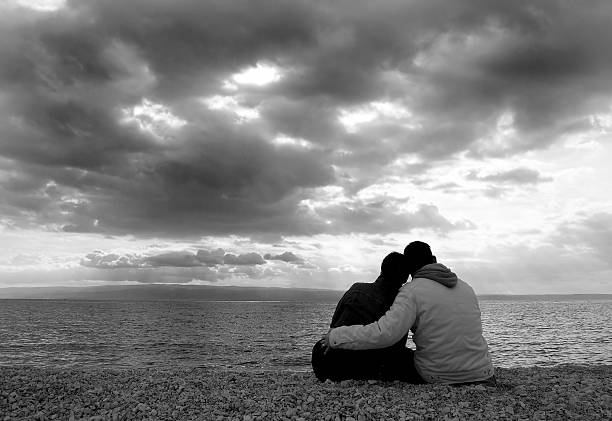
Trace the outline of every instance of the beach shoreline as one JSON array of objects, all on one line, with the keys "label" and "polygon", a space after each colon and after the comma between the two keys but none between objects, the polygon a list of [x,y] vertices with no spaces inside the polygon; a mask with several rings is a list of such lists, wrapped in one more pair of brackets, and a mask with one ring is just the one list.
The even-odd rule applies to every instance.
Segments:
[{"label": "beach shoreline", "polygon": [[74,369],[19,367],[0,367],[0,421],[28,419],[37,420],[121,420],[144,419],[156,420],[185,419],[253,421],[258,420],[395,420],[454,419],[612,419],[612,365],[560,365],[552,367],[496,368],[498,385],[494,387],[477,386],[413,385],[397,382],[355,381],[319,383],[311,372],[238,370],[198,368],[194,369]]}]

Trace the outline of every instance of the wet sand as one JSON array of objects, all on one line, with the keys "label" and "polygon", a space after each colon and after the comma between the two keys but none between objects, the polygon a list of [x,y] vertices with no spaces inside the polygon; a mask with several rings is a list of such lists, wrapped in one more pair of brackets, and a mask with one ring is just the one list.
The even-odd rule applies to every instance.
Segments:
[{"label": "wet sand", "polygon": [[527,368],[497,369],[498,386],[494,387],[477,386],[413,385],[396,382],[354,381],[319,383],[312,373],[194,369],[169,370],[155,369],[121,370],[99,369],[94,370],[17,368],[0,367],[0,420],[79,420],[185,419],[250,421],[257,420],[355,420],[490,419],[549,419],[612,420],[612,365],[588,366],[564,365],[550,368]]}]

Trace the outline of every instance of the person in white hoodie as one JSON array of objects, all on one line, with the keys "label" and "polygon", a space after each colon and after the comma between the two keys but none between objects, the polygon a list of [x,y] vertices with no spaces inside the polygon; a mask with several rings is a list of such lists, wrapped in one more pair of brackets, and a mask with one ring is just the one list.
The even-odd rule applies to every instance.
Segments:
[{"label": "person in white hoodie", "polygon": [[376,349],[391,346],[411,329],[416,347],[415,352],[410,352],[397,368],[400,373],[407,373],[400,379],[413,383],[471,384],[476,383],[495,384],[494,370],[488,350],[487,343],[482,334],[481,314],[476,296],[472,288],[453,273],[450,269],[436,261],[428,244],[416,240],[405,247],[404,254],[412,280],[402,286],[391,307],[379,320],[367,325],[344,326],[331,329],[324,338],[324,346],[342,349]]}]

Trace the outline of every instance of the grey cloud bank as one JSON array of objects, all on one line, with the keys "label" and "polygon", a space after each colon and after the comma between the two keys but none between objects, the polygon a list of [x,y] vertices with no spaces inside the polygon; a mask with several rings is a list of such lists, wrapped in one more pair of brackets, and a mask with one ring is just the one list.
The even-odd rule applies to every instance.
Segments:
[{"label": "grey cloud bank", "polygon": [[[228,279],[240,279],[247,278],[252,280],[294,276],[301,270],[318,270],[316,266],[308,263],[302,258],[291,252],[284,252],[278,255],[267,253],[263,256],[255,252],[237,254],[227,253],[222,249],[207,250],[201,248],[195,252],[187,250],[175,250],[152,254],[140,255],[136,254],[106,253],[98,250],[88,254],[81,259],[79,268],[68,271],[54,271],[54,278],[98,280],[109,282],[164,283],[190,283],[194,281],[212,283]],[[24,271],[23,273],[10,275],[15,281],[35,283],[41,275],[41,271]],[[274,261],[281,262],[274,264],[267,264]]]},{"label": "grey cloud bank", "polygon": [[284,252],[284,253],[276,255],[271,255],[273,254],[268,253],[264,255],[264,259],[269,260],[278,260],[286,262],[294,262],[299,263],[303,262],[303,259],[302,259],[291,252]]},{"label": "grey cloud bank", "polygon": [[264,256],[255,252],[251,252],[240,254],[227,253],[222,249],[210,250],[200,249],[194,253],[188,250],[170,251],[157,254],[143,255],[131,254],[105,253],[101,251],[95,251],[86,255],[80,262],[82,266],[101,269],[169,267],[187,268],[201,266],[215,267],[220,265],[237,266],[249,266],[264,265],[269,260],[283,261],[289,263],[303,263],[304,259],[291,252],[284,252],[275,256],[267,252]]},{"label": "grey cloud bank", "polygon": [[498,172],[491,174],[481,175],[475,172],[470,172],[467,177],[467,179],[504,184],[515,184],[519,185],[530,184],[535,184],[554,180],[550,177],[542,176],[539,171],[527,168],[516,168],[511,170]]},{"label": "grey cloud bank", "polygon": [[[432,228],[445,232],[459,227],[426,203],[411,215],[394,206],[341,208],[332,204],[312,209],[303,204],[325,186],[341,186],[347,200],[354,200],[359,189],[390,173],[389,165],[404,154],[415,154],[426,163],[414,170],[421,173],[436,162],[466,152],[477,158],[509,155],[550,146],[564,134],[590,128],[589,115],[608,110],[612,84],[612,52],[598,47],[612,42],[611,3],[602,0],[577,4],[555,1],[510,4],[481,1],[351,2],[274,1],[263,4],[241,1],[205,2],[149,2],[74,1],[53,13],[41,13],[5,6],[0,21],[0,116],[1,155],[0,208],[5,224],[18,227],[42,226],[53,230],[150,236],[294,234],[407,231],[416,228]],[[222,86],[235,73],[262,62],[279,68],[279,80],[266,86],[242,85],[234,90]],[[481,177],[485,181],[538,183],[548,179],[528,169]],[[341,123],[342,110],[374,114],[374,120]],[[306,140],[312,147],[273,142],[280,135]],[[504,124],[512,124],[513,132],[496,141],[487,141]],[[155,114],[133,110],[146,100],[159,105]],[[225,104],[207,108],[205,99],[215,98]],[[394,103],[394,111],[371,104]]]}]

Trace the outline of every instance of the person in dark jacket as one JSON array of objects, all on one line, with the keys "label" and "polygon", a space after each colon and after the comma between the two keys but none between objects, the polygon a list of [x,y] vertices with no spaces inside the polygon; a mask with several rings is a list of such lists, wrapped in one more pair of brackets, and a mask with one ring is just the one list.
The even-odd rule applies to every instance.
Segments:
[{"label": "person in dark jacket", "polygon": [[[386,256],[381,265],[381,273],[374,283],[354,283],[338,302],[329,328],[335,328],[340,326],[365,325],[374,322],[384,315],[393,302],[400,288],[408,279],[408,267],[404,256],[396,251]],[[317,378],[321,381],[328,379],[335,381],[350,379],[369,379],[392,380],[399,378],[405,375],[397,372],[398,362],[405,358],[407,334],[394,344],[384,349],[368,350],[353,350],[325,349],[320,341],[315,344],[312,353],[312,367]]]}]

